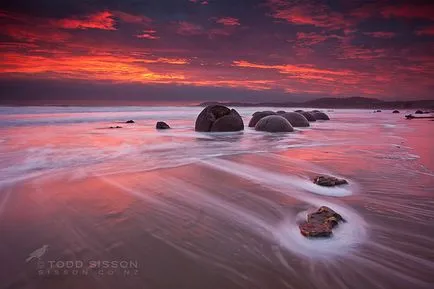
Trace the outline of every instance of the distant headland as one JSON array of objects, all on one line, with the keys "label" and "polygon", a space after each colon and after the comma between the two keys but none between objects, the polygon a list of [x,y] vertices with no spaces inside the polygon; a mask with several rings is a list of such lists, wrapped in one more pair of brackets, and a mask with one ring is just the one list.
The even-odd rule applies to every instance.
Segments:
[{"label": "distant headland", "polygon": [[419,100],[397,101],[384,101],[379,99],[362,97],[350,97],[348,98],[323,98],[302,102],[261,102],[257,103],[243,102],[205,102],[198,105],[201,106],[205,106],[213,104],[222,104],[227,106],[242,107],[301,107],[324,108],[349,108],[372,109],[376,109],[399,108],[404,109],[423,108],[434,109],[434,100]]}]

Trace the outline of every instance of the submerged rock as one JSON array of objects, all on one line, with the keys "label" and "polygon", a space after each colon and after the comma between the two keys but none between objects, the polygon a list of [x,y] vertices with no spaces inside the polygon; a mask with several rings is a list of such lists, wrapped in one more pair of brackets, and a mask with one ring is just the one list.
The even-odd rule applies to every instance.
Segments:
[{"label": "submerged rock", "polygon": [[422,114],[425,113],[421,110],[418,110],[414,113],[417,114]]},{"label": "submerged rock", "polygon": [[126,123],[135,123],[135,121],[133,120],[130,120],[126,121]]},{"label": "submerged rock", "polygon": [[314,122],[316,121],[315,117],[309,112],[303,111],[299,113],[301,114],[310,122]]},{"label": "submerged rock", "polygon": [[348,183],[345,179],[339,179],[335,177],[329,176],[318,176],[312,181],[316,184],[321,186],[332,187],[341,185],[345,184],[349,184]]},{"label": "submerged rock", "polygon": [[272,115],[273,115],[277,114],[271,111],[261,111],[259,112],[255,112],[253,115],[253,116],[250,121],[248,126],[251,127],[255,127],[259,120],[267,116]]},{"label": "submerged rock", "polygon": [[330,120],[330,119],[327,114],[326,114],[322,112],[317,112],[313,111],[311,114],[313,115],[316,120]]},{"label": "submerged rock", "polygon": [[300,113],[305,112],[302,110],[295,110],[295,112]]},{"label": "submerged rock", "polygon": [[391,112],[395,114],[400,113],[398,110],[394,110],[395,111]]},{"label": "submerged rock", "polygon": [[203,109],[196,119],[195,128],[196,131],[205,132],[226,132],[239,131],[244,129],[244,125],[243,121],[241,117],[236,110],[227,108],[227,107],[220,105],[211,105]]},{"label": "submerged rock", "polygon": [[285,111],[280,110],[275,113],[277,114],[283,114],[287,112]]},{"label": "submerged rock", "polygon": [[322,206],[315,212],[308,215],[307,221],[299,225],[299,228],[302,235],[306,237],[330,237],[332,234],[332,229],[336,227],[340,223],[345,222],[344,218],[339,214],[334,211],[328,207]]},{"label": "submerged rock", "polygon": [[270,115],[265,117],[264,117],[258,121],[255,127],[255,130],[259,131],[272,132],[291,132],[295,130],[293,128],[286,118],[283,117],[279,115]]},{"label": "submerged rock", "polygon": [[156,128],[157,129],[170,129],[170,126],[164,122],[160,121],[158,123],[157,121]]},{"label": "submerged rock", "polygon": [[302,114],[295,112],[288,112],[284,114],[281,115],[288,120],[293,127],[309,127],[310,125],[308,120]]},{"label": "submerged rock", "polygon": [[108,128],[113,129],[118,129],[123,127],[120,126],[114,126],[116,127],[112,126]]}]

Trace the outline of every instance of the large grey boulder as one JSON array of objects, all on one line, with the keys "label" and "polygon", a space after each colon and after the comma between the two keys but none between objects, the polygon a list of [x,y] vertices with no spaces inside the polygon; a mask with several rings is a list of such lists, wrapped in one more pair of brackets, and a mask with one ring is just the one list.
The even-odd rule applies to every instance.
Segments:
[{"label": "large grey boulder", "polygon": [[299,113],[301,114],[310,122],[315,122],[316,120],[314,116],[309,112],[305,111],[303,111]]},{"label": "large grey boulder", "polygon": [[226,132],[239,131],[244,129],[244,124],[242,118],[236,110],[227,108],[227,107],[220,105],[210,105],[205,108],[198,116],[196,120],[195,126],[195,130],[201,132]]},{"label": "large grey boulder", "polygon": [[290,132],[294,131],[293,127],[291,125],[288,121],[288,120],[283,117],[279,115],[270,115],[260,119],[257,123],[255,127],[255,130],[259,131],[272,132]]},{"label": "large grey boulder", "polygon": [[295,112],[287,112],[287,113],[280,115],[282,116],[288,120],[293,127],[310,127],[309,122],[302,114]]},{"label": "large grey boulder", "polygon": [[316,120],[330,120],[330,119],[327,114],[326,114],[322,112],[314,112],[310,113],[315,117]]},{"label": "large grey boulder", "polygon": [[271,115],[273,115],[277,114],[271,111],[259,111],[254,113],[250,121],[248,126],[251,127],[255,127],[258,121],[264,117]]}]

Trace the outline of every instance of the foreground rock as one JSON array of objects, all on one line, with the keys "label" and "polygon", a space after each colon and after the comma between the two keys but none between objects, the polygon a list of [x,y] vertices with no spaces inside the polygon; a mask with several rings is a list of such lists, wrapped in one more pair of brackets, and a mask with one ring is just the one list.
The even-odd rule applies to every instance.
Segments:
[{"label": "foreground rock", "polygon": [[339,179],[335,177],[329,176],[318,176],[312,181],[316,184],[321,186],[332,187],[341,185],[345,184],[349,184],[348,183],[345,179]]},{"label": "foreground rock", "polygon": [[284,114],[281,115],[288,120],[293,127],[309,127],[310,125],[308,120],[302,114],[295,112],[288,112]]},{"label": "foreground rock", "polygon": [[308,237],[316,238],[317,237],[330,237],[332,234],[332,230],[341,223],[345,221],[340,214],[337,213],[328,207],[322,206],[315,212],[308,215],[307,221],[299,225],[300,232],[303,236]]},{"label": "foreground rock", "polygon": [[251,127],[255,127],[255,126],[259,120],[267,116],[272,115],[273,115],[277,114],[271,111],[261,111],[259,112],[255,112],[253,115],[253,116],[250,121],[248,126]]},{"label": "foreground rock", "polygon": [[287,119],[279,115],[270,115],[260,119],[257,123],[255,127],[255,130],[259,131],[272,132],[291,132],[295,130],[293,128]]},{"label": "foreground rock", "polygon": [[316,112],[314,111],[311,113],[316,120],[330,120],[330,119],[327,114],[326,114],[322,112]]},{"label": "foreground rock", "polygon": [[394,110],[395,111],[391,112],[395,114],[400,113],[398,110]]},{"label": "foreground rock", "polygon": [[158,123],[157,121],[156,128],[157,129],[170,129],[170,126],[164,122],[160,121]]},{"label": "foreground rock", "polygon": [[195,130],[201,132],[226,132],[239,131],[244,129],[244,125],[243,121],[241,117],[236,110],[227,108],[227,107],[220,105],[210,105],[205,108],[198,116],[196,120],[195,126]]},{"label": "foreground rock", "polygon": [[315,117],[309,112],[303,111],[299,113],[301,114],[310,122],[314,122],[316,121]]}]

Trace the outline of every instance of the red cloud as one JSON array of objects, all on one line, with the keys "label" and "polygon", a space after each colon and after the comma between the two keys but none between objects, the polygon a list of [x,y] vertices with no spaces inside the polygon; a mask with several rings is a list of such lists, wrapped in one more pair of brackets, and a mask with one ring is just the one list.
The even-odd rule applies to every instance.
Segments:
[{"label": "red cloud", "polygon": [[239,19],[231,17],[224,17],[216,20],[216,24],[217,23],[227,26],[239,26],[240,24]]},{"label": "red cloud", "polygon": [[434,26],[431,26],[427,27],[417,30],[416,33],[417,35],[421,35],[434,36]]},{"label": "red cloud", "polygon": [[3,33],[13,38],[21,41],[32,42],[40,41],[45,42],[62,42],[68,39],[70,36],[68,33],[47,28],[41,27],[36,27],[20,25],[6,25],[4,28]]},{"label": "red cloud", "polygon": [[154,30],[144,30],[143,33],[136,35],[137,38],[153,40],[159,39],[161,37],[156,36],[156,31]]},{"label": "red cloud", "polygon": [[187,35],[185,36],[194,35],[199,35],[204,33],[204,30],[202,26],[192,23],[185,21],[180,21],[178,24],[177,33],[181,35]]},{"label": "red cloud", "polygon": [[51,22],[57,27],[67,29],[91,29],[112,30],[116,30],[115,25],[115,21],[113,18],[114,15],[108,11],[104,11],[96,13],[80,18],[70,18],[58,20]]},{"label": "red cloud", "polygon": [[331,11],[326,5],[312,5],[308,3],[298,4],[300,3],[291,3],[280,0],[268,0],[268,5],[272,11],[271,16],[276,19],[286,21],[298,25],[310,25],[318,27],[333,29],[341,29],[346,28],[349,24],[341,14]]},{"label": "red cloud", "polygon": [[430,19],[434,19],[434,5],[401,5],[399,6],[389,6],[382,9],[381,13],[384,17],[389,18],[394,17],[409,18]]},{"label": "red cloud", "polygon": [[388,39],[392,38],[396,36],[396,33],[392,32],[387,32],[380,31],[376,32],[365,32],[364,34],[372,37],[379,38],[383,38]]}]

